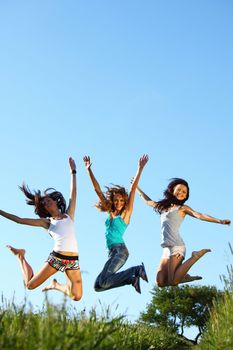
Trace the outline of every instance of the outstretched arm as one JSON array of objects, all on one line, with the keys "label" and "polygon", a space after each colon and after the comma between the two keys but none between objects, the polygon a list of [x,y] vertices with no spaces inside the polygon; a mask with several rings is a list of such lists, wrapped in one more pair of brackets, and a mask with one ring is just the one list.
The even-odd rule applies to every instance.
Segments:
[{"label": "outstretched arm", "polygon": [[188,206],[184,205],[186,206],[183,206],[183,210],[184,214],[186,214],[201,220],[210,222],[217,223],[225,225],[230,225],[231,223],[231,221],[227,219],[222,219],[224,220],[218,219],[209,215],[200,213],[194,210]]},{"label": "outstretched arm", "polygon": [[6,218],[19,224],[23,224],[25,225],[42,227],[46,229],[49,227],[49,220],[44,218],[36,219],[22,218],[4,211],[2,210],[0,210],[0,215]]},{"label": "outstretched arm", "polygon": [[69,159],[69,163],[71,176],[71,183],[70,192],[69,203],[67,211],[67,214],[74,220],[75,211],[76,205],[77,187],[76,182],[76,165],[74,159],[70,157]]},{"label": "outstretched arm", "polygon": [[146,195],[141,189],[141,187],[140,189],[138,185],[137,187],[137,191],[139,194],[139,195],[146,204],[154,208],[158,205],[157,204],[155,201],[151,200],[151,198]]},{"label": "outstretched arm", "polygon": [[131,214],[132,214],[134,200],[136,191],[140,177],[145,165],[147,164],[149,158],[148,155],[143,155],[139,160],[138,164],[138,168],[136,174],[131,183],[131,185],[129,195],[129,199],[125,216],[124,220],[125,222],[129,222]]},{"label": "outstretched arm", "polygon": [[101,189],[99,184],[94,175],[91,168],[91,161],[89,156],[84,156],[83,159],[86,169],[93,185],[94,189],[98,196],[101,202],[102,201],[106,201],[106,199]]}]

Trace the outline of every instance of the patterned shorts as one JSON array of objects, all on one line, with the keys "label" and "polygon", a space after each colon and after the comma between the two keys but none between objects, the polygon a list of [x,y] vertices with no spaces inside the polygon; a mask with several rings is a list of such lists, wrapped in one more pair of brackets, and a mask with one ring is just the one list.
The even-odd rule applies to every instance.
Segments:
[{"label": "patterned shorts", "polygon": [[77,256],[68,256],[60,254],[54,251],[52,252],[51,252],[47,260],[46,260],[49,264],[51,266],[57,270],[63,272],[68,269],[72,270],[76,270],[80,269],[79,264],[79,257]]}]

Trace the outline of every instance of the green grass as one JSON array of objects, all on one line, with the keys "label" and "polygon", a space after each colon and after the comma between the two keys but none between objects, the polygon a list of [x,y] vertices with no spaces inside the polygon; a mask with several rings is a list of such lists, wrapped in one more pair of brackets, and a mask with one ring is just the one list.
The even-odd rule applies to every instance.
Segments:
[{"label": "green grass", "polygon": [[[210,313],[210,319],[207,325],[207,329],[203,336],[198,349],[205,350],[233,350],[233,269],[231,265],[227,267],[228,276],[222,276],[222,280],[225,285],[225,291],[224,298],[220,301],[215,303],[213,308]],[[233,256],[233,251],[231,246],[229,243],[230,251]]]},{"label": "green grass", "polygon": [[216,303],[211,313],[210,321],[209,322],[205,333],[202,338],[200,345],[200,349],[205,350],[233,350],[233,292],[225,292],[225,295],[222,301],[218,303]]},{"label": "green grass", "polygon": [[45,299],[44,307],[42,311],[34,312],[30,306],[26,302],[20,306],[16,306],[14,302],[2,303],[0,310],[0,349],[29,350],[64,350],[68,349],[83,350],[103,349],[120,350],[141,350],[148,349],[165,350],[175,350],[190,349],[192,348],[174,333],[165,332],[161,329],[138,324],[132,324],[126,321],[123,316],[111,317],[108,309],[102,316],[97,316],[95,310],[91,311],[88,316],[83,313],[79,313],[74,310],[67,310],[66,303],[59,307],[52,305]]}]

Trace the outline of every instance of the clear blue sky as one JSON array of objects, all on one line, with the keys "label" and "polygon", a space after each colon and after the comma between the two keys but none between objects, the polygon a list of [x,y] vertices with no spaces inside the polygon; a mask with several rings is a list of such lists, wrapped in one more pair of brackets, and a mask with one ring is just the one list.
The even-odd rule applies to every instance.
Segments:
[{"label": "clear blue sky", "polygon": [[[77,164],[78,197],[77,201],[76,224],[84,289],[83,299],[79,303],[69,302],[79,310],[111,306],[111,310],[126,314],[130,320],[136,319],[150,300],[156,270],[161,254],[159,217],[137,197],[130,225],[124,235],[130,254],[126,268],[144,261],[151,283],[141,283],[142,295],[137,294],[131,285],[101,293],[94,292],[93,283],[107,258],[104,236],[105,215],[98,212],[93,206],[97,199],[82,162],[83,155],[88,154],[92,159],[94,172],[101,186],[117,183],[128,187],[136,171],[138,159],[144,153],[149,153],[150,160],[143,172],[139,185],[154,199],[160,199],[169,179],[173,177],[183,177],[190,183],[190,197],[188,204],[194,209],[222,219],[232,219],[233,175],[232,159],[233,99],[233,51],[232,47],[233,27],[232,17],[233,5],[231,1],[202,0],[192,1],[123,0],[115,1],[46,1],[0,1],[0,100],[1,136],[0,141],[1,163],[0,208],[24,217],[34,217],[33,209],[25,204],[24,197],[17,187],[24,180],[33,189],[56,187],[68,200],[70,179],[67,157],[74,157]],[[4,246],[8,244],[26,249],[28,259],[35,271],[39,269],[53,247],[53,242],[45,230],[18,225],[0,217],[1,245],[1,291],[8,300],[14,295],[18,303],[24,299],[25,294],[34,307],[41,307],[44,297],[40,289],[25,292],[17,261]],[[232,227],[224,226],[187,218],[182,226],[181,233],[187,245],[187,256],[196,249],[211,248],[212,252],[198,262],[190,272],[204,276],[201,285],[212,285],[223,288],[219,276],[226,273],[226,265],[232,261],[228,248],[228,242],[232,242]],[[62,302],[63,296],[57,292],[49,292],[49,299],[56,304]],[[65,277],[59,272],[56,277],[63,282]]]}]

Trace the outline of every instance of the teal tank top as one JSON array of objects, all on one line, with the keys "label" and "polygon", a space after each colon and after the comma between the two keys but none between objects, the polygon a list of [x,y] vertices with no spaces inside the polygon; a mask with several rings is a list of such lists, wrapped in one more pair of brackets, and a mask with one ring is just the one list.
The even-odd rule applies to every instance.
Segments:
[{"label": "teal tank top", "polygon": [[119,215],[114,218],[111,219],[110,216],[106,219],[105,223],[106,229],[105,233],[106,241],[107,248],[110,249],[113,245],[118,244],[124,243],[123,236],[124,233],[128,225],[126,224],[120,215]]}]

